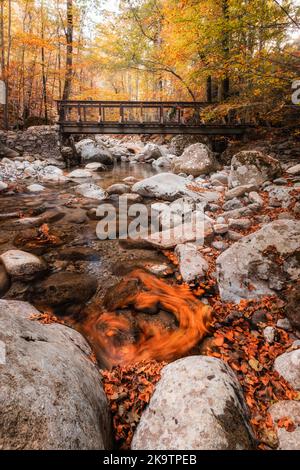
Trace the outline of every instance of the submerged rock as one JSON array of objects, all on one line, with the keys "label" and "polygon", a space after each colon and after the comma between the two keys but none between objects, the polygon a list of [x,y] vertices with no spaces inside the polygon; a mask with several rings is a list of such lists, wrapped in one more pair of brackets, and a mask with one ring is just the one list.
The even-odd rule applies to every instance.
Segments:
[{"label": "submerged rock", "polygon": [[84,338],[76,331],[59,324],[44,325],[29,318],[34,314],[40,314],[30,303],[0,300],[0,339],[6,350],[6,358],[1,363],[0,408],[1,425],[0,430],[0,449],[5,450],[65,450],[108,449],[112,447],[110,413],[106,397],[101,384],[100,374],[94,363],[90,360],[91,350]]},{"label": "submerged rock", "polygon": [[245,450],[254,448],[254,440],[248,419],[248,415],[241,388],[234,374],[227,364],[216,358],[201,356],[192,356],[173,362],[162,369],[162,376],[134,434],[131,449],[139,450]]},{"label": "submerged rock", "polygon": [[25,280],[30,280],[34,278],[39,274],[47,269],[47,265],[43,260],[36,256],[30,253],[24,251],[18,250],[10,250],[0,255],[0,258],[7,272],[11,277],[12,279]]},{"label": "submerged rock", "polygon": [[[47,278],[32,286],[31,298],[35,305],[40,305],[45,306],[56,307],[72,305],[83,304],[89,300],[95,293],[97,288],[97,280],[91,275],[66,272],[59,272],[51,275]],[[60,313],[65,314],[62,310]]]}]

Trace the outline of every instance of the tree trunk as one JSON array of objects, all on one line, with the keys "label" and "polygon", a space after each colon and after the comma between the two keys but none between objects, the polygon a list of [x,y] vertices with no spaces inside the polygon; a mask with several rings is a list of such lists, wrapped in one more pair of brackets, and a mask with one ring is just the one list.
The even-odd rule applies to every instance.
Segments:
[{"label": "tree trunk", "polygon": [[[225,67],[227,70],[227,62],[229,58],[230,52],[230,36],[228,28],[229,16],[229,4],[228,0],[222,0],[222,10],[224,25],[225,25],[224,30],[222,44],[224,60],[226,64]],[[230,78],[226,69],[226,75],[223,79],[221,85],[221,96],[222,100],[226,100],[229,96],[230,92]]]},{"label": "tree trunk", "polygon": [[47,83],[45,71],[45,58],[44,37],[44,10],[43,12],[44,5],[44,1],[42,0],[41,5],[41,36],[42,42],[41,53],[41,57],[42,79],[42,95],[43,99],[42,99],[44,106],[44,112],[45,124],[48,124],[48,119],[47,98]]},{"label": "tree trunk", "polygon": [[207,102],[210,103],[212,102],[212,77],[208,75],[206,83],[206,88]]},{"label": "tree trunk", "polygon": [[66,65],[64,86],[63,90],[62,99],[67,100],[70,98],[72,85],[73,69],[73,26],[74,28],[73,21],[73,0],[67,0],[67,27],[65,33],[67,45],[66,56]]}]

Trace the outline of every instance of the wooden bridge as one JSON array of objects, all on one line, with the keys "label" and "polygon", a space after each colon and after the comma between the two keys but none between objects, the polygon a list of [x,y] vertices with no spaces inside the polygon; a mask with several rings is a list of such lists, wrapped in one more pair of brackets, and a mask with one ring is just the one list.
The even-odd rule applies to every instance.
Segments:
[{"label": "wooden bridge", "polygon": [[201,118],[201,111],[210,104],[206,102],[159,102],[129,101],[87,101],[69,100],[57,102],[60,132],[62,136],[68,137],[77,134],[183,134],[217,136],[236,136],[245,134],[247,126],[238,125],[234,126],[226,125],[204,124]]}]

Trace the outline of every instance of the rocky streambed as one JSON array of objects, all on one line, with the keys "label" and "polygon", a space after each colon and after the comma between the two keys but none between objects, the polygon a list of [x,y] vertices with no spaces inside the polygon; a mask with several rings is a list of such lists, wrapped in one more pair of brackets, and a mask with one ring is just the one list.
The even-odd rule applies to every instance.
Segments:
[{"label": "rocky streambed", "polygon": [[[297,147],[289,141],[264,148],[261,143],[229,147],[223,154],[216,154],[203,143],[192,143],[178,137],[160,144],[98,137],[81,140],[76,147],[82,161],[81,167],[67,170],[61,156],[30,155],[21,149],[0,160],[0,366],[2,375],[0,409],[3,425],[0,432],[0,449],[112,448],[111,409],[117,422],[126,430],[126,437],[113,433],[118,446],[132,442],[133,449],[220,449],[299,448],[299,400],[300,360],[299,337],[300,168],[295,158]],[[138,414],[134,404],[122,411],[115,405],[127,399],[123,388],[109,386],[108,374],[104,377],[109,406],[101,384],[100,367],[117,366],[128,367],[136,361],[152,360],[172,362],[162,369],[161,378],[153,395],[144,396]],[[135,238],[102,240],[96,227],[103,218],[97,209],[108,203],[115,208],[118,223],[126,216],[119,209],[120,197],[129,207],[139,204],[155,214],[160,231]],[[204,216],[201,220],[201,243],[196,222],[200,209]],[[183,233],[177,230],[185,216],[187,228]],[[62,155],[69,158],[71,149],[63,148]]]}]

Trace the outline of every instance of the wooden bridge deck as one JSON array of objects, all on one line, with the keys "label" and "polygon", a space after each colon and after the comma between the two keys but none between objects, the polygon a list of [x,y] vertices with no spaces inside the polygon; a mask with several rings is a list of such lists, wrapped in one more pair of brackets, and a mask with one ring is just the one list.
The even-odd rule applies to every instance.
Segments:
[{"label": "wooden bridge deck", "polygon": [[131,101],[85,101],[69,100],[69,101],[57,101],[60,131],[62,135],[85,134],[180,134],[203,135],[243,135],[248,126],[212,125],[204,124],[201,120],[201,111],[210,104],[203,102],[153,102]]}]

